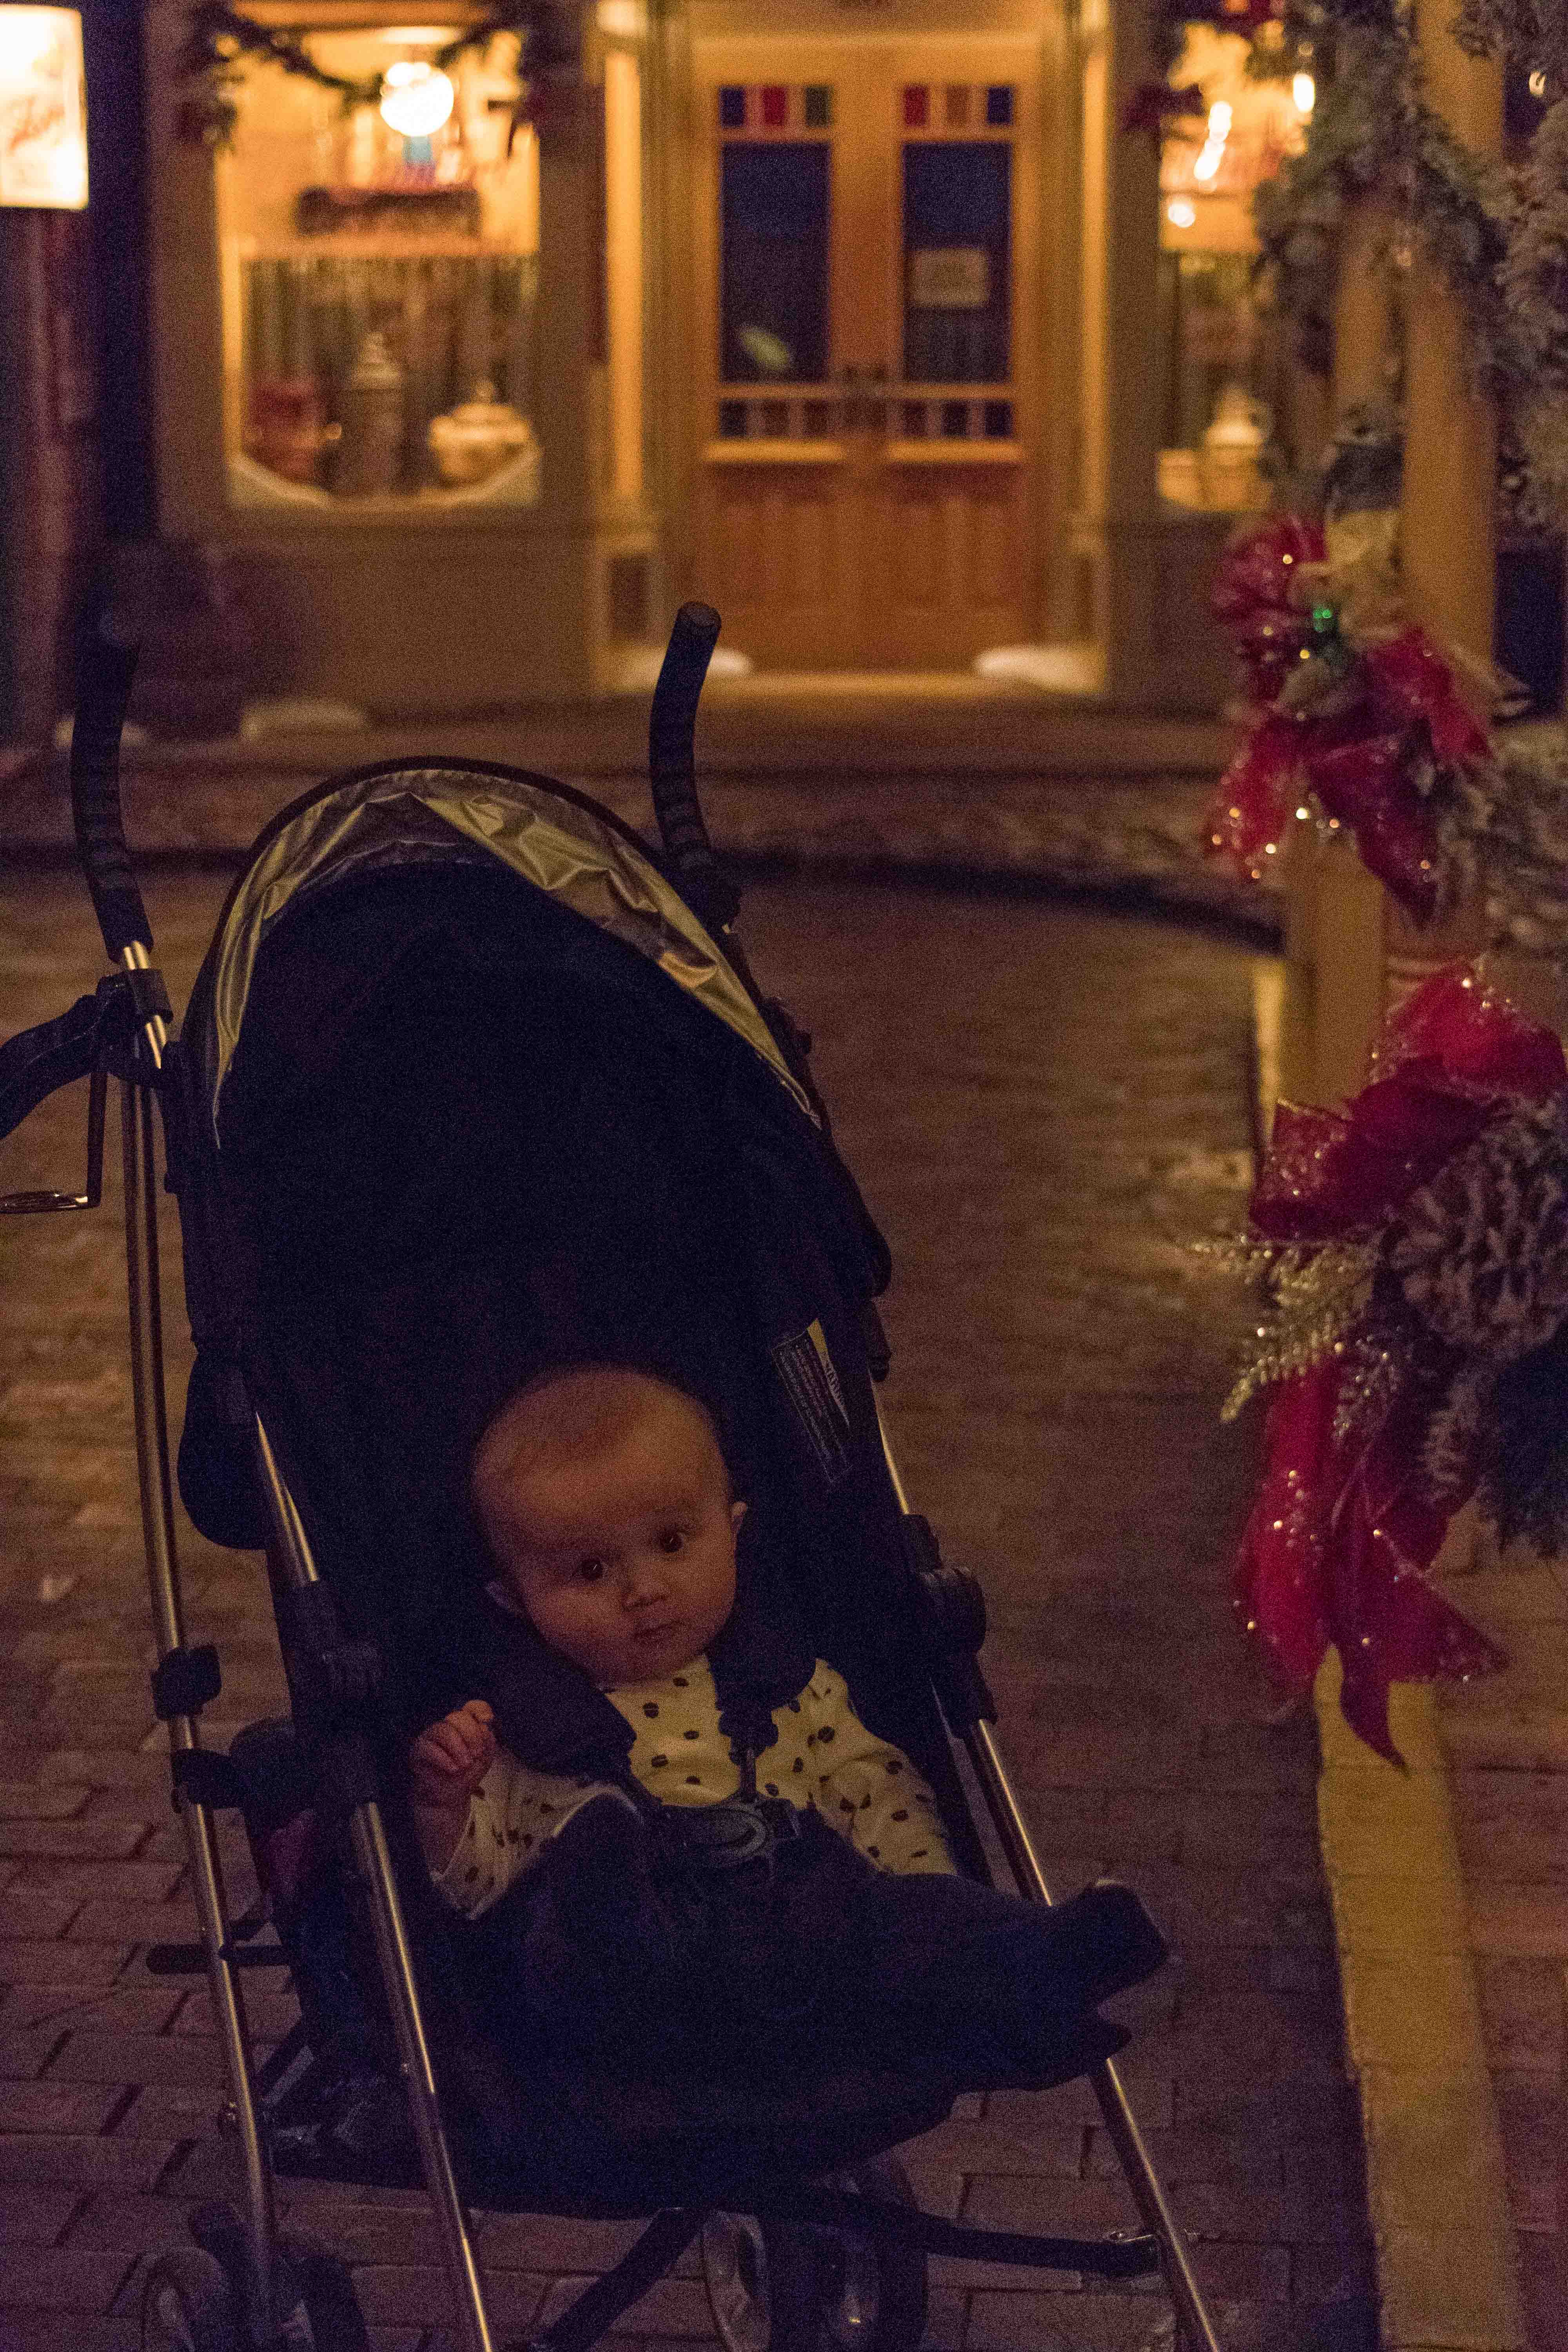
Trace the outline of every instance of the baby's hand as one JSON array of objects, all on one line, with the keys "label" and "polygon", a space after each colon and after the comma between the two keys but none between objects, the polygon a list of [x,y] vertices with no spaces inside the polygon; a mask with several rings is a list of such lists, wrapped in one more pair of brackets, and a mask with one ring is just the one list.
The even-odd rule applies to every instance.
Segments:
[{"label": "baby's hand", "polygon": [[497,1747],[491,1709],[483,1700],[473,1700],[426,1729],[414,1743],[410,1752],[411,1794],[416,1808],[446,1812],[466,1807],[494,1760]]}]

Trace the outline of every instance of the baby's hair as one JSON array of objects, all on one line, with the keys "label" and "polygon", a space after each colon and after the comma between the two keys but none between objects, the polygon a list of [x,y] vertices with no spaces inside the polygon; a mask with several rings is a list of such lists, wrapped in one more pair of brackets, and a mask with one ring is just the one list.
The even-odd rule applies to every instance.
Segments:
[{"label": "baby's hair", "polygon": [[654,1415],[678,1412],[701,1430],[728,1487],[729,1471],[712,1415],[692,1392],[666,1379],[636,1367],[605,1362],[576,1364],[546,1371],[528,1381],[506,1401],[487,1425],[473,1454],[469,1485],[480,1510],[485,1489],[498,1479],[513,1481],[564,1465],[605,1455]]}]

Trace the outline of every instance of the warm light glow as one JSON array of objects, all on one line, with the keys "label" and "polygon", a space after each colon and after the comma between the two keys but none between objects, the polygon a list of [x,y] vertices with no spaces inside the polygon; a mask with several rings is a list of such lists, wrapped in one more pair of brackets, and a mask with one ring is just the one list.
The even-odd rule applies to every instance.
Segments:
[{"label": "warm light glow", "polygon": [[80,210],[88,202],[88,173],[80,15],[74,9],[9,5],[0,6],[0,205]]},{"label": "warm light glow", "polygon": [[1545,72],[1539,68],[1531,72],[1528,81],[1529,93],[1539,100],[1546,95],[1547,83]]},{"label": "warm light glow", "polygon": [[1193,166],[1194,179],[1201,182],[1212,181],[1217,173],[1234,118],[1232,105],[1227,101],[1221,100],[1214,102],[1209,109],[1206,139]]},{"label": "warm light glow", "polygon": [[402,60],[389,67],[384,78],[380,113],[390,127],[405,138],[427,138],[445,124],[452,113],[456,92],[449,78],[427,63]]},{"label": "warm light glow", "polygon": [[1304,118],[1311,116],[1315,104],[1315,83],[1312,75],[1302,70],[1293,77],[1291,87],[1292,100],[1298,113]]},{"label": "warm light glow", "polygon": [[1190,228],[1195,224],[1196,216],[1195,207],[1186,198],[1177,197],[1172,199],[1167,205],[1166,215],[1171,224],[1179,228]]}]

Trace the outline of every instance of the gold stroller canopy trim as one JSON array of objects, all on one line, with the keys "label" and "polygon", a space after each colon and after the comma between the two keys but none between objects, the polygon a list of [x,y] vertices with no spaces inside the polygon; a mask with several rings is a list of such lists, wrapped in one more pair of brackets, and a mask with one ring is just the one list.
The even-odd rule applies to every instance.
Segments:
[{"label": "gold stroller canopy trim", "polygon": [[431,765],[384,769],[354,778],[308,803],[269,838],[238,884],[214,951],[211,1024],[203,1043],[210,1113],[216,1129],[219,1096],[233,1056],[260,945],[301,890],[450,848],[455,836],[493,856],[520,877],[640,953],[746,1042],[815,1125],[817,1117],[742,982],[699,919],[646,856],[599,814],[533,781],[497,772]]}]

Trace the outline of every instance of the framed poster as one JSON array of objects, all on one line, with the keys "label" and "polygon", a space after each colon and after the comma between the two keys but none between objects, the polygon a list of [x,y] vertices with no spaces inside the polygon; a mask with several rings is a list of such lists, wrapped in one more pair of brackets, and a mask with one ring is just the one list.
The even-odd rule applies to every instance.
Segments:
[{"label": "framed poster", "polygon": [[0,206],[81,210],[88,203],[88,166],[81,21],[77,9],[19,5],[10,0],[0,8]]}]

